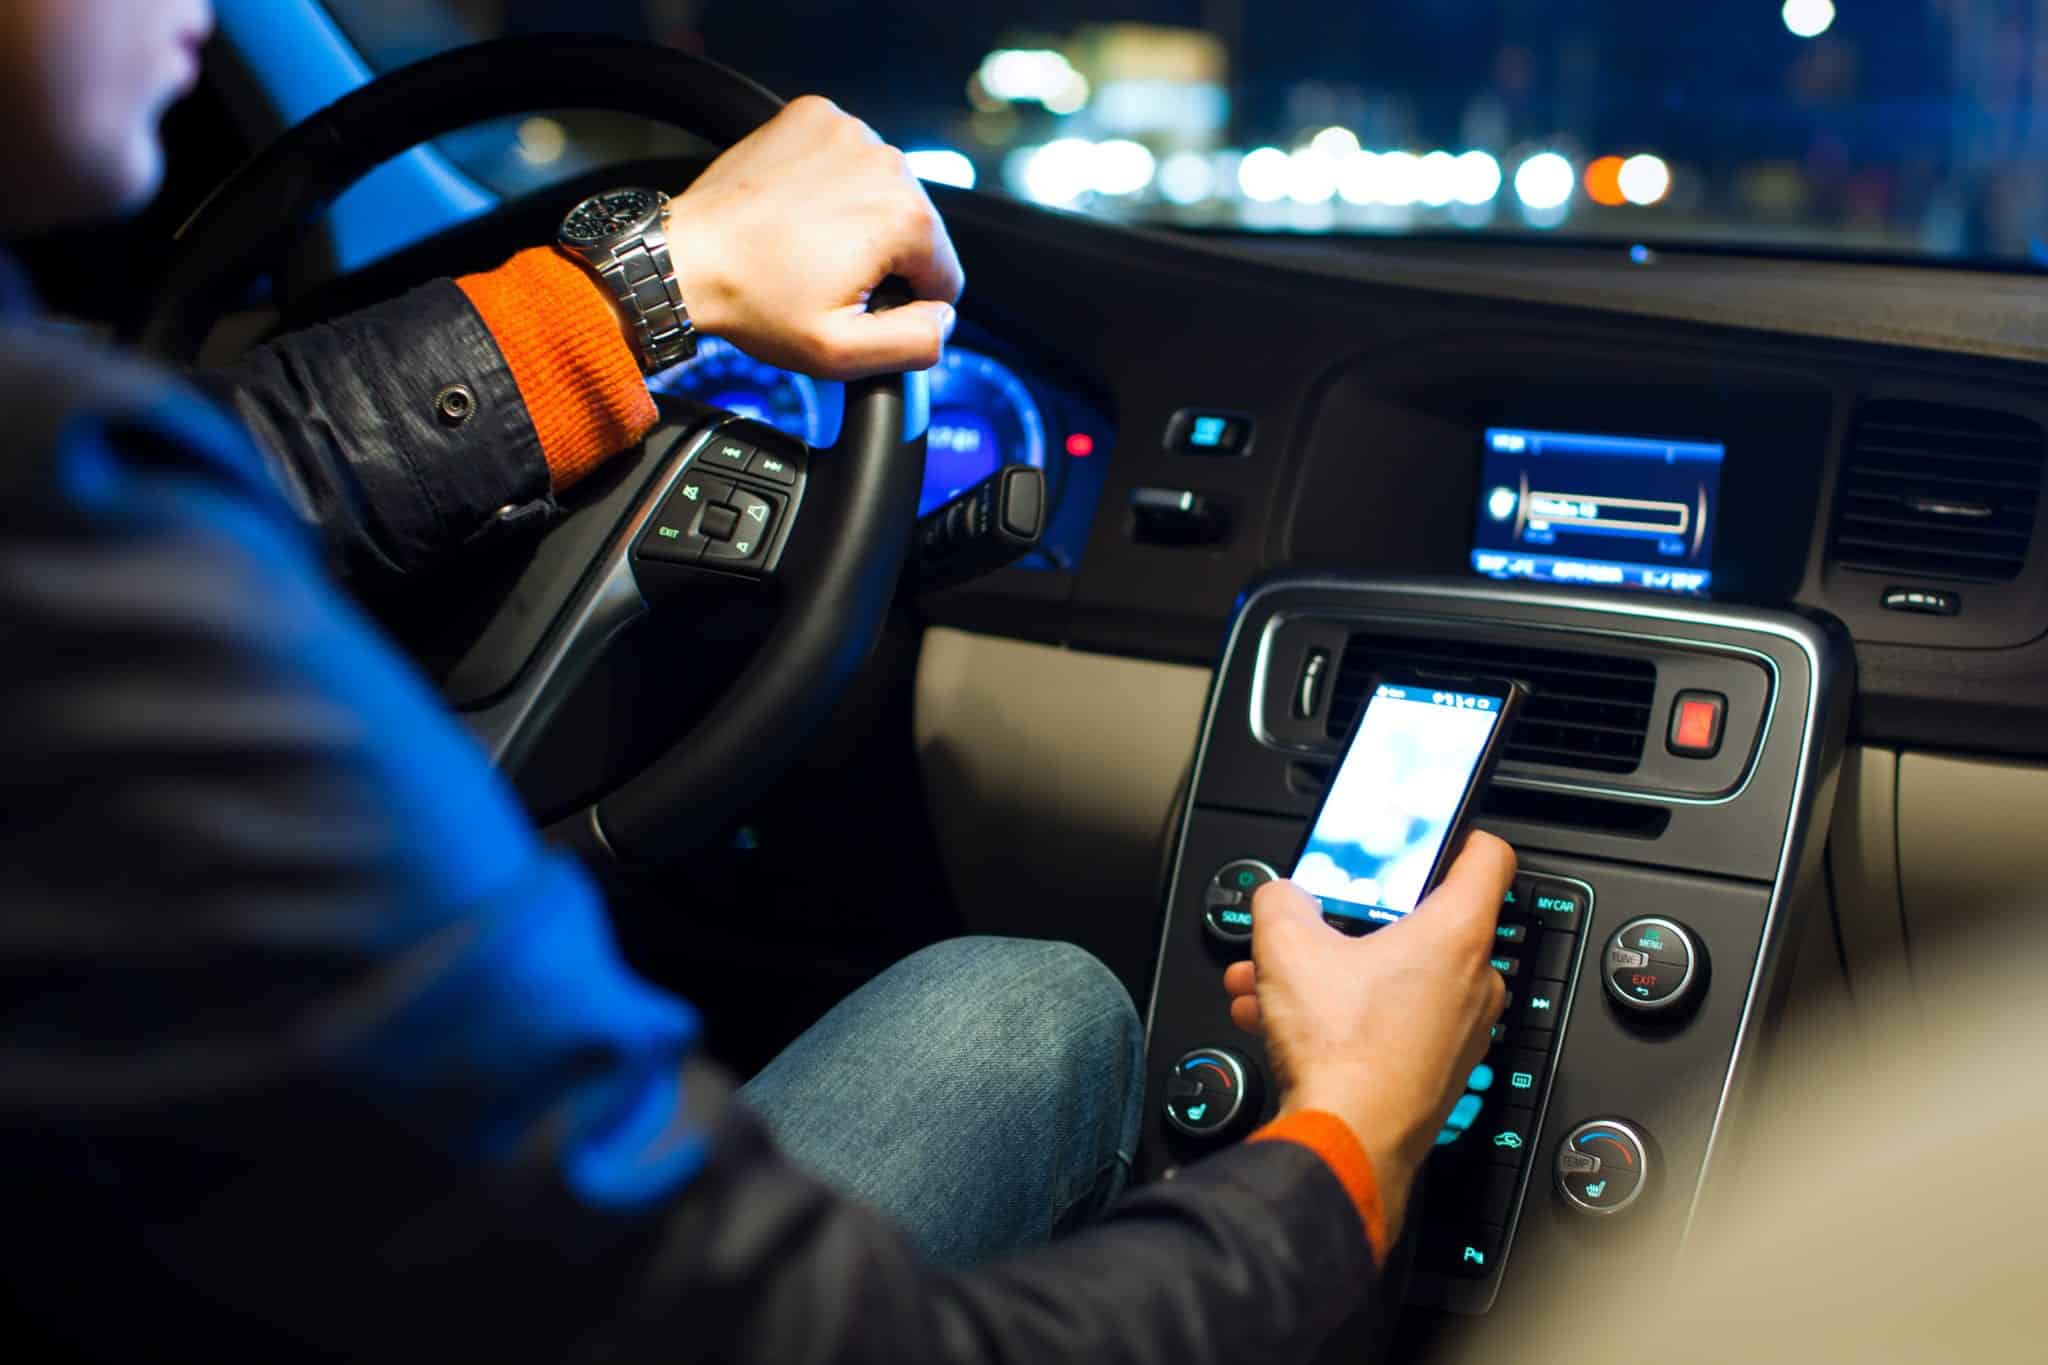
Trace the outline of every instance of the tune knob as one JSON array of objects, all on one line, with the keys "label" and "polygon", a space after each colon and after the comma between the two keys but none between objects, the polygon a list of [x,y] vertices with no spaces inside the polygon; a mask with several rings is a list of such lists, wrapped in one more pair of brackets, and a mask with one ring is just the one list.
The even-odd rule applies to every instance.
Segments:
[{"label": "tune knob", "polygon": [[1603,973],[1608,994],[1623,1010],[1642,1017],[1677,1018],[1698,1003],[1707,985],[1707,963],[1703,948],[1691,932],[1673,919],[1652,916],[1632,919],[1609,936],[1603,955]]},{"label": "tune knob", "polygon": [[1166,1119],[1175,1129],[1188,1136],[1207,1139],[1221,1137],[1260,1112],[1260,1073],[1256,1065],[1234,1050],[1218,1047],[1199,1047],[1184,1054],[1171,1070],[1166,1083]]}]

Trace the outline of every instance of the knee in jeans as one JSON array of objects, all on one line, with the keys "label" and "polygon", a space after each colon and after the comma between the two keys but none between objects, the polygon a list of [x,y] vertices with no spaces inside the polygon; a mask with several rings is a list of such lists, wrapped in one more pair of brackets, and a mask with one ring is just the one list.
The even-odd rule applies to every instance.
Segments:
[{"label": "knee in jeans", "polygon": [[1064,942],[984,937],[954,940],[925,950],[934,981],[981,1004],[976,1011],[983,1035],[973,1049],[984,1062],[1018,1070],[1025,1084],[1131,1084],[1141,1063],[1142,1029],[1127,992],[1113,973],[1088,951]]}]

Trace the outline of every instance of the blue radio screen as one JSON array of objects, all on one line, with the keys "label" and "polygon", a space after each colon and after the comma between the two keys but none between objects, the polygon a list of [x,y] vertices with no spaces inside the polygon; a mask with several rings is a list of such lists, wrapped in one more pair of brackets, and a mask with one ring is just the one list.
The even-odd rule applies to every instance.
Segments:
[{"label": "blue radio screen", "polygon": [[1711,587],[1713,536],[1717,528],[1719,481],[1725,448],[1717,443],[1497,428],[1485,431],[1480,497],[1471,563],[1477,572],[1492,577],[1704,595]]},{"label": "blue radio screen", "polygon": [[1382,683],[1375,689],[1290,878],[1318,900],[1326,914],[1387,924],[1406,915],[1418,905],[1500,715],[1501,697]]}]

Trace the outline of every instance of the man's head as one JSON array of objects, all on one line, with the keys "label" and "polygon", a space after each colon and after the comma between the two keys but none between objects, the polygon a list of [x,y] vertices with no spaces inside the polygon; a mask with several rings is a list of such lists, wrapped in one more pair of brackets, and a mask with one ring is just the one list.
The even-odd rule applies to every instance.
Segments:
[{"label": "man's head", "polygon": [[190,88],[198,70],[198,48],[212,28],[211,0],[0,0],[0,232],[11,234],[103,218],[140,207],[153,194],[163,175],[158,126],[167,107]]}]

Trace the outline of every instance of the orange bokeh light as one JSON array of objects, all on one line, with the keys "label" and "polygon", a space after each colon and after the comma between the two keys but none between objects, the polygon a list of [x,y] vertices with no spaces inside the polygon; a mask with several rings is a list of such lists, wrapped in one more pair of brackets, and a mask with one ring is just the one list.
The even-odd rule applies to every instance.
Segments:
[{"label": "orange bokeh light", "polygon": [[1622,206],[1626,201],[1620,186],[1620,176],[1624,158],[1610,155],[1598,158],[1588,165],[1584,173],[1584,186],[1590,198],[1603,206]]}]

